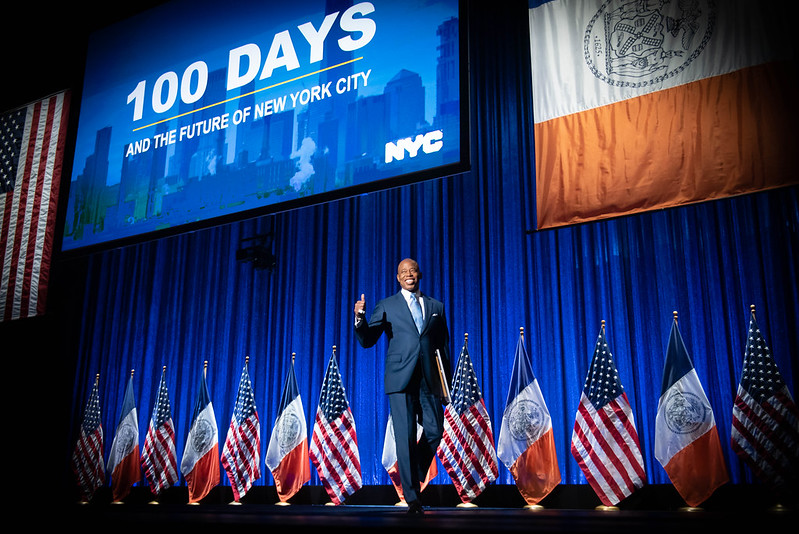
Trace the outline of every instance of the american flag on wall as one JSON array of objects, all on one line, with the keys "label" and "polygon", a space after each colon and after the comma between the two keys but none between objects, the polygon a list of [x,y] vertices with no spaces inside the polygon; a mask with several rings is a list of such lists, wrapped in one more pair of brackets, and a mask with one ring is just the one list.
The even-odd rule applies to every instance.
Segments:
[{"label": "american flag on wall", "polygon": [[495,481],[498,475],[498,465],[491,422],[475,373],[466,343],[464,342],[453,379],[452,394],[452,401],[445,409],[443,438],[437,450],[437,455],[451,478],[461,500],[465,503],[469,503],[478,496],[491,483]]},{"label": "american flag on wall", "polygon": [[177,461],[174,424],[171,413],[171,406],[165,379],[165,368],[163,369],[155,406],[149,425],[141,458],[141,465],[152,493],[157,496],[165,489],[174,485],[178,482]]},{"label": "american flag on wall", "polygon": [[327,367],[316,414],[310,449],[310,457],[316,468],[325,489],[334,504],[338,505],[362,486],[361,469],[354,416],[348,402],[337,363],[334,350]]},{"label": "american flag on wall", "polygon": [[796,492],[795,483],[799,474],[799,411],[757,324],[752,310],[740,382],[734,402],[731,436],[732,448],[740,458],[746,462],[760,480],[780,493]]},{"label": "american flag on wall", "polygon": [[596,343],[591,365],[586,378],[575,420],[572,438],[571,451],[589,483],[604,505],[612,507],[646,483],[646,476],[632,409],[619,377],[612,355],[608,347],[603,325]]},{"label": "american flag on wall", "polygon": [[63,92],[0,115],[0,269],[0,322],[44,314],[49,281],[50,264],[52,257],[59,188],[68,118],[69,92]]},{"label": "american flag on wall", "polygon": [[237,502],[249,491],[255,480],[261,477],[260,466],[260,452],[261,446],[259,417],[254,399],[254,393],[246,363],[241,374],[239,389],[233,413],[222,452],[221,463],[226,472],[230,482],[235,501]]}]

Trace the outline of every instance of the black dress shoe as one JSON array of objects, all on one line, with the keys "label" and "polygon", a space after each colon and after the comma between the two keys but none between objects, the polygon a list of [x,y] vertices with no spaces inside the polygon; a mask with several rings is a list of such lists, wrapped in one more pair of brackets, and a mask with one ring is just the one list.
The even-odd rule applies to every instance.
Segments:
[{"label": "black dress shoe", "polygon": [[423,515],[424,511],[421,503],[417,500],[408,503],[408,508],[406,512],[409,515]]}]

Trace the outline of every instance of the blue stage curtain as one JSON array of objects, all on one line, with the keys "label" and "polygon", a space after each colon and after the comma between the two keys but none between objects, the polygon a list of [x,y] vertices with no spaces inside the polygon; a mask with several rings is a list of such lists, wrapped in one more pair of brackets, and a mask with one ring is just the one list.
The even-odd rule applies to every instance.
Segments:
[{"label": "blue stage curtain", "polygon": [[[129,373],[133,370],[142,445],[162,369],[165,365],[181,458],[204,363],[208,360],[208,382],[222,444],[231,417],[242,366],[247,356],[262,428],[262,462],[293,353],[310,434],[325,368],[334,346],[356,422],[364,485],[391,484],[380,461],[389,406],[381,388],[385,343],[368,350],[360,348],[353,335],[353,305],[363,292],[369,311],[376,301],[397,291],[396,266],[403,257],[416,257],[423,271],[422,290],[445,302],[455,357],[468,333],[469,349],[497,438],[520,328],[550,411],[563,484],[586,483],[570,451],[571,433],[583,383],[602,320],[606,321],[607,338],[634,411],[649,483],[669,483],[654,455],[654,424],[672,312],[678,312],[680,330],[711,403],[734,484],[753,480],[728,447],[732,404],[740,374],[751,305],[790,390],[795,393],[799,348],[799,206],[796,187],[541,232],[535,229],[532,115],[526,2],[498,11],[474,1],[469,12],[472,171],[458,175],[235,223],[92,255],[86,271],[72,412],[75,435],[95,375],[99,374],[107,457]],[[274,235],[275,270],[269,272],[235,260],[241,240],[266,233]],[[499,484],[514,484],[509,472],[501,465]],[[264,465],[258,485],[274,484]],[[434,484],[451,483],[442,468]],[[313,469],[311,484],[320,484]]]}]

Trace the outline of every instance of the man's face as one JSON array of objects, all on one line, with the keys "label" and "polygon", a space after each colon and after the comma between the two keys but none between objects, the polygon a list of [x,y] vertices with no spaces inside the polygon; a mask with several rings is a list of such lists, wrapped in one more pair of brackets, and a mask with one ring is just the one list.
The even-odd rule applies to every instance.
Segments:
[{"label": "man's face", "polygon": [[421,278],[421,273],[419,270],[418,265],[415,261],[405,259],[398,265],[397,280],[402,288],[412,292],[416,292],[419,286],[419,282]]}]

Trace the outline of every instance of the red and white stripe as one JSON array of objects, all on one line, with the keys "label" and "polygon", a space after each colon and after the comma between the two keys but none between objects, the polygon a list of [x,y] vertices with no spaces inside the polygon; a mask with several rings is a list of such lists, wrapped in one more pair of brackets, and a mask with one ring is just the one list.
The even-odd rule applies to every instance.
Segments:
[{"label": "red and white stripe", "polygon": [[232,417],[227,436],[223,448],[221,461],[223,467],[228,475],[235,500],[239,501],[241,497],[245,495],[260,476],[260,424],[257,412],[253,413],[242,421],[238,421],[235,415]]},{"label": "red and white stripe", "polygon": [[646,476],[637,433],[631,408],[625,392],[598,410],[583,392],[577,413],[572,437],[571,450],[587,479],[605,506],[613,506],[645,484]]},{"label": "red and white stripe", "polygon": [[68,93],[60,93],[28,106],[14,190],[0,198],[0,256],[2,260],[0,275],[0,319],[5,321],[44,314],[49,278],[49,267],[52,256],[56,215],[68,113]]},{"label": "red and white stripe", "polygon": [[157,495],[165,489],[172,486],[178,482],[177,463],[174,426],[171,418],[156,428],[152,420],[146,434],[142,458],[142,466],[153,493]]},{"label": "red and white stripe", "polygon": [[315,422],[310,449],[310,457],[317,469],[321,481],[333,503],[337,505],[343,503],[346,498],[362,487],[361,469],[354,418],[350,407],[343,411],[340,416],[331,421],[327,420],[321,408],[316,411]]},{"label": "red and white stripe", "polygon": [[470,502],[475,498],[491,483],[497,479],[498,467],[493,435],[490,419],[482,397],[459,416],[450,403],[445,411],[444,431],[442,440],[437,450],[438,457],[449,474],[460,497],[463,502]]},{"label": "red and white stripe", "polygon": [[752,467],[757,477],[776,485],[791,483],[786,477],[796,473],[799,463],[799,412],[786,386],[777,391],[770,397],[759,403],[743,388],[739,385],[733,408],[731,439],[732,449]]}]

